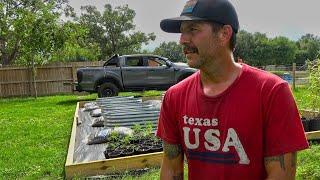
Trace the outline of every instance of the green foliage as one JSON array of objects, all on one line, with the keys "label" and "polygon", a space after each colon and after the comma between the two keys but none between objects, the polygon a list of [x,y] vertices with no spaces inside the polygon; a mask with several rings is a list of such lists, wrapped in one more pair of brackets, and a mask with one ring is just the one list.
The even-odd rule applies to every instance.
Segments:
[{"label": "green foliage", "polygon": [[[307,34],[303,36],[297,41],[297,45],[299,49],[301,54],[302,54],[302,59],[303,57],[305,61],[307,59],[314,60],[320,58],[319,56],[320,54],[320,37],[311,34]],[[297,59],[297,61],[302,61],[299,59]]]},{"label": "green foliage", "polygon": [[142,128],[140,125],[141,124],[135,124],[133,128],[132,127],[133,131],[133,137],[131,137],[135,140],[138,140],[142,138],[144,135]]},{"label": "green foliage", "polygon": [[320,109],[320,59],[317,59],[313,61],[308,61],[309,80],[309,83],[310,85],[308,89],[310,92],[310,96],[314,97],[311,100],[313,107],[312,109],[315,110],[319,111]]},{"label": "green foliage", "polygon": [[120,132],[114,131],[113,130],[108,138],[108,140],[112,141],[113,142],[118,142],[120,140],[121,136],[119,133]]},{"label": "green foliage", "polygon": [[64,47],[55,52],[52,61],[63,61],[67,62],[74,61],[92,61],[99,60],[100,51],[99,46],[97,43],[85,42],[87,41],[89,30],[78,23],[69,21],[63,24],[63,29],[67,37],[66,38],[66,43],[65,41]]},{"label": "green foliage", "polygon": [[155,136],[151,133],[153,132],[153,127],[151,122],[150,122],[146,123],[145,137],[146,136]]},{"label": "green foliage", "polygon": [[271,57],[271,63],[277,65],[290,65],[294,62],[293,61],[295,58],[297,50],[296,44],[292,41],[285,37],[277,37],[271,40],[271,50],[269,53]]},{"label": "green foliage", "polygon": [[135,26],[133,23],[133,19],[135,16],[135,12],[127,6],[120,6],[113,9],[110,4],[105,4],[103,13],[99,12],[95,6],[84,6],[80,8],[84,11],[80,18],[80,24],[87,28],[89,31],[88,38],[88,42],[98,44],[100,48],[100,58],[105,59],[110,56],[114,54],[129,54],[133,53],[140,52],[143,43],[146,44],[151,40],[155,40],[155,35],[151,33],[147,35],[141,31],[134,32]]},{"label": "green foliage", "polygon": [[142,128],[140,124],[135,124],[133,128],[132,128],[134,132],[142,132]]},{"label": "green foliage", "polygon": [[237,42],[236,49],[234,53],[235,57],[239,57],[241,58],[247,63],[254,66],[263,66],[269,64],[271,60],[271,56],[270,52],[272,47],[270,41],[265,34],[260,33],[256,33],[252,34],[243,30],[238,33],[237,38]]},{"label": "green foliage", "polygon": [[180,46],[178,43],[172,41],[167,43],[166,42],[162,42],[159,47],[155,48],[154,52],[153,53],[160,56],[165,57],[174,62],[186,62],[186,58],[183,52],[183,48],[181,44]]},{"label": "green foliage", "polygon": [[258,33],[257,32],[253,34],[243,30],[237,34],[237,43],[236,48],[234,54],[236,58],[241,58],[247,63],[254,66],[262,66],[274,64],[275,65],[290,65],[294,62],[300,64],[304,64],[307,59],[314,59],[319,56],[320,48],[320,38],[316,36],[309,34],[301,37],[301,39],[296,42],[292,41],[285,37],[267,38],[266,34]]},{"label": "green foliage", "polygon": [[3,64],[10,64],[14,63],[25,64],[30,64],[30,62],[38,64],[46,63],[46,60],[50,59],[50,55],[56,50],[62,47],[64,42],[64,35],[62,30],[61,32],[61,25],[58,24],[59,17],[62,12],[62,6],[67,2],[63,0],[43,1],[35,0],[9,0],[5,1],[1,1],[0,4],[1,11],[0,12],[0,57]]}]

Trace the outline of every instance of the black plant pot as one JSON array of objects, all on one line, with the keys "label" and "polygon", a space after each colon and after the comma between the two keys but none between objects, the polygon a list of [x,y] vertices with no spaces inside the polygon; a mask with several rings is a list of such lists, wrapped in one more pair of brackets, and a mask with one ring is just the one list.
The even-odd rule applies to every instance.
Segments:
[{"label": "black plant pot", "polygon": [[310,130],[310,120],[305,119],[301,119],[302,121],[303,127],[305,132],[309,132]]},{"label": "black plant pot", "polygon": [[315,119],[311,119],[309,123],[309,130],[312,131],[316,131],[320,130],[320,118],[313,118]]},{"label": "black plant pot", "polygon": [[134,153],[134,148],[133,147],[129,147],[122,150],[122,156],[132,156]]},{"label": "black plant pot", "polygon": [[151,152],[151,147],[150,146],[140,145],[136,148],[136,152],[139,154],[143,154]]},{"label": "black plant pot", "polygon": [[152,152],[161,152],[163,149],[162,145],[156,144],[152,145],[151,148]]},{"label": "black plant pot", "polygon": [[106,148],[106,151],[109,152],[115,151],[118,147],[116,146],[111,146],[109,143]]},{"label": "black plant pot", "polygon": [[114,158],[122,156],[121,155],[121,151],[111,151],[113,152],[108,152],[108,157],[110,158]]},{"label": "black plant pot", "polygon": [[163,142],[161,141],[156,141],[152,144],[154,145],[163,147]]},{"label": "black plant pot", "polygon": [[142,142],[140,143],[143,144],[145,146],[152,146],[153,145],[153,141],[148,139],[147,139]]},{"label": "black plant pot", "polygon": [[103,152],[106,159],[109,159],[108,152],[106,149],[104,152]]}]

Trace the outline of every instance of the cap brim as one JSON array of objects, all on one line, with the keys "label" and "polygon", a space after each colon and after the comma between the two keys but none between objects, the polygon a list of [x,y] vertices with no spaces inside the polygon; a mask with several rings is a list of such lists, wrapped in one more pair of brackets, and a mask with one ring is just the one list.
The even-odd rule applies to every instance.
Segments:
[{"label": "cap brim", "polygon": [[175,18],[165,19],[160,22],[160,26],[163,31],[170,33],[181,33],[180,30],[181,22],[186,21],[204,20],[206,19],[197,17],[189,16],[180,16]]}]

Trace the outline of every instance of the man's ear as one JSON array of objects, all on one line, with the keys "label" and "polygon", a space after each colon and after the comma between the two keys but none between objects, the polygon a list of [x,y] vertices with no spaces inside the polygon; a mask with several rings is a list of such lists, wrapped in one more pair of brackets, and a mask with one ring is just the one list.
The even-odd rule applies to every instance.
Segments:
[{"label": "man's ear", "polygon": [[229,43],[231,39],[233,31],[232,27],[229,25],[224,25],[221,30],[220,33],[221,31],[220,36],[221,40],[224,45],[228,45],[229,47]]}]

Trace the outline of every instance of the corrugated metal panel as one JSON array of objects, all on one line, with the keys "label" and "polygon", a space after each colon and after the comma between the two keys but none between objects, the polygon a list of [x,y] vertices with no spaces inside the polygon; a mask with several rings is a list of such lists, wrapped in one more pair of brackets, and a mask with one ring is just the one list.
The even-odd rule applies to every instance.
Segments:
[{"label": "corrugated metal panel", "polygon": [[157,116],[153,116],[155,117],[139,117],[131,118],[115,119],[107,119],[105,120],[106,124],[112,124],[116,125],[125,124],[131,123],[130,124],[138,122],[141,123],[146,124],[150,123],[157,122],[158,119]]},{"label": "corrugated metal panel", "polygon": [[125,103],[126,104],[131,104],[140,103],[143,101],[140,99],[131,99],[129,100],[113,101],[108,100],[97,102],[97,104],[102,105],[108,105],[117,104],[121,104]]},{"label": "corrugated metal panel", "polygon": [[108,104],[98,105],[102,108],[113,108],[120,107],[118,108],[125,107],[136,107],[147,106],[145,107],[149,106],[153,106],[149,103],[141,103],[137,102],[135,103],[126,103],[112,104]]},{"label": "corrugated metal panel", "polygon": [[124,97],[120,96],[117,96],[113,97],[109,97],[97,98],[96,101],[99,102],[103,101],[101,102],[106,101],[106,102],[109,101],[116,101],[127,100],[134,99],[134,96],[130,96]]},{"label": "corrugated metal panel", "polygon": [[114,116],[129,115],[133,115],[142,113],[147,114],[152,114],[161,112],[158,110],[149,109],[151,110],[137,111],[120,111],[114,112],[116,111],[111,111],[107,113],[103,113],[104,116]]},{"label": "corrugated metal panel", "polygon": [[102,110],[102,112],[106,112],[116,110],[121,110],[119,109],[126,110],[132,110],[130,109],[134,110],[138,110],[143,111],[145,109],[149,109],[153,107],[152,105],[146,105],[144,106],[125,106],[115,107],[105,108],[101,108]]},{"label": "corrugated metal panel", "polygon": [[140,114],[136,114],[122,115],[108,115],[103,117],[107,119],[105,120],[119,120],[117,121],[125,119],[142,118],[146,118],[150,117],[150,118],[159,116],[159,113],[156,113],[146,114],[142,112]]},{"label": "corrugated metal panel", "polygon": [[160,108],[151,103],[147,103],[143,102],[141,98],[127,97],[109,97],[105,98],[98,98],[97,103],[101,109],[103,116],[105,120],[104,126],[112,128],[115,127],[129,127],[131,128],[138,124],[142,127],[146,127],[149,123],[153,128],[156,128],[159,115]]},{"label": "corrugated metal panel", "polygon": [[155,111],[159,111],[159,109],[154,107],[146,107],[148,108],[132,109],[123,109],[115,110],[111,110],[107,111],[109,110],[102,111],[102,114],[106,115],[110,114],[121,113],[138,113],[142,111],[143,112]]}]

